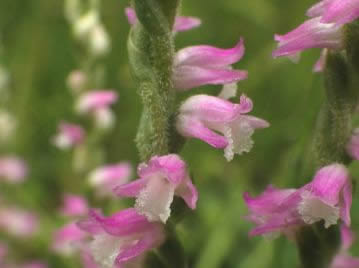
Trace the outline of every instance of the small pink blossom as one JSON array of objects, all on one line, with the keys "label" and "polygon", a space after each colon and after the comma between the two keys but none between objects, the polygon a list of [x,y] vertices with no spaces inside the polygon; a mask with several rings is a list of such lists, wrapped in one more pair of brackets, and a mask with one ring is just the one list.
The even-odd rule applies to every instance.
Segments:
[{"label": "small pink blossom", "polygon": [[265,234],[273,232],[282,232],[288,234],[297,227],[306,224],[311,224],[323,220],[326,228],[337,223],[340,218],[348,227],[350,224],[350,211],[352,200],[352,190],[348,172],[344,165],[338,164],[333,164],[319,169],[311,182],[298,189],[284,189],[282,190],[269,186],[262,194],[255,198],[250,197],[248,193],[244,193],[244,199],[249,209],[250,213],[246,218],[257,225],[250,233],[250,235],[256,235]]},{"label": "small pink blossom", "polygon": [[118,98],[118,94],[115,91],[111,90],[93,90],[95,91],[90,91],[81,95],[76,105],[76,110],[80,113],[86,113],[93,112],[97,110],[105,109],[109,108],[109,106],[116,102]]},{"label": "small pink blossom", "polygon": [[37,216],[33,213],[18,208],[12,207],[5,208],[0,208],[0,229],[1,229],[13,235],[18,236],[25,237],[33,235],[38,229],[39,225]]},{"label": "small pink blossom", "polygon": [[98,168],[92,171],[89,175],[89,181],[90,185],[97,188],[100,195],[106,195],[113,194],[113,189],[114,187],[128,182],[131,176],[132,172],[132,168],[130,164],[126,162],[121,162],[117,164],[106,165]]},{"label": "small pink blossom", "polygon": [[[173,27],[173,31],[176,32],[181,32],[185,31],[190,30],[197,27],[201,25],[201,20],[197,18],[193,17],[191,17],[177,16]],[[137,17],[135,12],[133,8],[125,8],[125,13],[130,24],[133,25],[137,22]]]},{"label": "small pink blossom", "polygon": [[[95,210],[91,210],[89,218],[78,223],[80,228],[92,235],[93,239],[88,246],[88,252],[92,255],[93,259],[100,267],[105,268],[122,267],[121,265],[130,263],[134,261],[147,251],[159,246],[164,241],[164,230],[162,224],[149,222],[146,217],[139,214],[133,208],[123,210],[108,217],[103,216],[101,213]],[[86,256],[88,261],[89,256]]]},{"label": "small pink blossom", "polygon": [[330,264],[330,268],[359,268],[359,258],[351,257],[353,256],[349,255],[349,250],[352,244],[355,239],[354,234],[347,226],[343,225],[341,225],[341,247],[339,251],[335,257],[334,258],[331,265]]},{"label": "small pink blossom", "polygon": [[73,222],[64,226],[55,232],[52,247],[54,251],[60,254],[65,255],[69,255],[73,254],[76,250],[80,249],[84,239],[88,237],[88,234],[79,228],[75,222]]},{"label": "small pink blossom", "polygon": [[175,54],[174,63],[173,81],[176,89],[180,90],[184,90],[208,84],[212,84],[216,85],[221,84],[230,84],[247,78],[248,74],[247,71],[239,70],[232,70],[231,65],[239,61],[244,54],[245,49],[243,39],[240,40],[235,47],[228,49],[223,49],[205,45],[193,46],[181,49]]},{"label": "small pink blossom", "polygon": [[189,98],[181,105],[176,124],[177,131],[185,137],[191,137],[200,139],[212,146],[216,148],[224,148],[226,159],[229,161],[233,159],[234,154],[240,154],[250,151],[253,145],[253,141],[251,137],[255,129],[268,127],[269,123],[262,119],[253,116],[245,115],[253,109],[253,104],[251,100],[244,95],[240,96],[240,104],[233,103],[227,100],[212,96],[204,95],[196,95]]},{"label": "small pink blossom", "polygon": [[343,35],[342,26],[331,23],[321,23],[321,17],[316,17],[308,20],[292,31],[284,35],[275,35],[275,40],[278,41],[278,47],[273,53],[273,57],[286,56],[290,56],[292,57],[297,55],[304,50],[311,48],[321,48],[342,49],[342,39]]},{"label": "small pink blossom", "polygon": [[2,178],[7,181],[13,183],[19,183],[25,180],[26,174],[27,176],[27,171],[28,169],[26,163],[21,159],[17,157],[11,156],[3,156],[5,157],[0,157],[0,178]]},{"label": "small pink blossom", "polygon": [[109,106],[113,104],[118,100],[118,95],[115,91],[111,90],[95,90],[82,94],[79,98],[76,105],[76,109],[79,114],[91,114],[94,118],[97,126],[104,129],[112,127],[114,125],[115,117]]},{"label": "small pink blossom", "polygon": [[85,132],[83,128],[81,126],[74,124],[63,122],[61,122],[58,127],[58,132],[56,136],[52,140],[54,145],[61,149],[68,149],[72,147],[80,144],[83,143],[85,136]]},{"label": "small pink blossom", "polygon": [[70,194],[66,194],[64,197],[64,201],[63,206],[60,210],[60,211],[63,215],[71,217],[74,216],[82,216],[87,214],[88,212],[88,207],[87,200],[81,196],[74,195]]},{"label": "small pink blossom", "polygon": [[130,183],[116,187],[114,191],[118,196],[137,197],[136,201],[135,208],[141,215],[145,215],[149,221],[161,221],[165,223],[169,217],[171,212],[170,207],[175,194],[176,195],[182,198],[191,209],[195,209],[198,197],[198,193],[189,176],[185,162],[177,155],[173,154],[168,155],[152,157],[149,162],[140,164],[138,168],[138,174],[140,178]]}]

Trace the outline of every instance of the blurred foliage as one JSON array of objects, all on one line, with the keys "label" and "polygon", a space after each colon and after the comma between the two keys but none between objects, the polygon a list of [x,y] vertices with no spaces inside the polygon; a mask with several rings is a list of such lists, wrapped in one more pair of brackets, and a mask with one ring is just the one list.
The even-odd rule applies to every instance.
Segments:
[{"label": "blurred foliage", "polygon": [[[215,150],[197,139],[186,142],[182,155],[187,162],[200,193],[198,209],[186,218],[177,230],[190,260],[190,267],[201,268],[271,268],[296,267],[297,257],[294,243],[282,238],[270,240],[257,237],[249,239],[247,233],[252,226],[242,218],[247,214],[241,195],[245,190],[257,195],[269,183],[282,187],[296,187],[310,181],[314,168],[311,148],[314,125],[323,97],[322,75],[312,73],[312,67],[320,52],[315,50],[304,53],[299,64],[294,64],[286,59],[272,59],[271,52],[275,46],[272,34],[287,32],[303,21],[306,9],[315,1],[254,0],[250,1],[227,0],[221,1],[195,0],[197,1],[183,1],[181,13],[202,18],[202,27],[175,36],[177,48],[197,44],[209,44],[221,47],[232,47],[241,36],[245,39],[246,51],[245,56],[235,67],[249,70],[249,79],[239,84],[240,91],[246,93],[254,102],[254,115],[267,119],[271,123],[271,127],[255,134],[255,146],[251,153],[236,157],[231,163],[226,162],[221,151]],[[31,240],[11,239],[12,257],[19,260],[38,258],[47,260],[52,268],[79,267],[77,261],[61,258],[50,252],[48,244],[53,231],[64,223],[64,219],[56,215],[56,210],[60,205],[63,192],[69,192],[83,194],[91,192],[85,185],[85,177],[70,174],[70,153],[64,153],[53,147],[49,141],[56,131],[57,123],[62,120],[78,121],[73,112],[73,99],[64,82],[70,71],[78,67],[77,57],[81,52],[72,37],[70,28],[64,17],[62,0],[0,0],[0,35],[4,51],[1,60],[11,74],[13,101],[10,107],[19,120],[17,135],[10,149],[15,153],[24,157],[29,164],[31,173],[28,180],[20,186],[6,186],[1,183],[1,193],[8,202],[37,211],[42,218],[42,233]],[[102,5],[102,19],[112,39],[112,52],[103,61],[106,75],[105,88],[116,88],[120,95],[119,103],[115,105],[117,120],[116,127],[105,143],[108,163],[129,159],[135,167],[139,160],[134,140],[141,110],[140,100],[129,71],[126,44],[129,26],[123,12],[129,1],[103,0]],[[180,99],[195,93],[208,92],[216,94],[220,87],[205,87],[184,93]],[[354,178],[359,176],[359,164],[355,163],[351,167]],[[359,222],[359,213],[353,213],[353,225],[356,230]],[[115,200],[108,211],[123,206],[122,201]],[[352,212],[359,211],[359,198],[355,197]],[[102,207],[104,203],[92,198],[92,207]],[[359,254],[358,242],[352,252]],[[11,241],[1,233],[0,238]]]}]

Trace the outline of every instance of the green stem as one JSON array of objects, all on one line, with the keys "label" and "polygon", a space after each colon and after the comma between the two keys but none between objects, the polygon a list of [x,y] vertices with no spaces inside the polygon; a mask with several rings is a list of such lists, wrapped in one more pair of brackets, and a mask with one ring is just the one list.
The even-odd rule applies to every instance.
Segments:
[{"label": "green stem", "polygon": [[128,48],[131,67],[134,75],[139,85],[139,93],[142,99],[144,108],[136,140],[141,160],[146,161],[154,155],[160,155],[169,154],[170,150],[171,119],[174,112],[174,107],[175,93],[172,82],[172,66],[174,54],[174,49],[172,29],[177,8],[179,1],[149,0],[135,0],[134,5],[139,22],[132,29],[128,42]]},{"label": "green stem", "polygon": [[[352,115],[357,104],[358,100],[357,93],[354,89],[351,70],[346,57],[342,53],[329,51],[326,60],[326,64],[324,72],[326,99],[319,114],[315,136],[315,150],[318,166],[324,166],[336,162],[348,165],[351,161],[346,152],[346,146],[351,135],[352,127]],[[338,225],[326,229],[321,222],[314,225],[302,227],[296,235],[296,239],[301,262],[303,268],[328,268],[340,245],[340,234]]]}]

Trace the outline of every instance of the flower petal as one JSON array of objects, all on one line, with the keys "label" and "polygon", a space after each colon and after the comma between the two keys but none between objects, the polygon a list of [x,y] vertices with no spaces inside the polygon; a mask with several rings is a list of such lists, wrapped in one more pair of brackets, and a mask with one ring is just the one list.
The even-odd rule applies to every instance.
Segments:
[{"label": "flower petal", "polygon": [[132,182],[125,184],[120,185],[114,188],[113,191],[117,196],[126,197],[134,197],[138,196],[140,192],[144,189],[146,185],[148,180],[144,178],[145,179],[141,179],[141,178]]},{"label": "flower petal", "polygon": [[218,69],[203,67],[195,66],[181,65],[175,67],[173,79],[175,88],[180,90],[184,90],[209,84],[215,85],[222,84],[227,84],[236,82],[242,80],[246,79],[248,75],[247,71],[238,70],[222,69]]},{"label": "flower petal", "polygon": [[211,130],[207,127],[199,120],[192,118],[189,116],[179,116],[176,125],[177,131],[182,135],[186,137],[192,137],[200,139],[212,146],[216,148],[225,148],[228,144],[227,139],[223,136],[222,136]]},{"label": "flower petal", "polygon": [[228,66],[240,60],[244,54],[245,49],[242,37],[234,48],[227,49],[223,49],[205,45],[193,46],[181,49],[176,53],[174,61],[175,68],[186,65],[191,66],[205,67],[209,69],[211,68],[215,69]]}]

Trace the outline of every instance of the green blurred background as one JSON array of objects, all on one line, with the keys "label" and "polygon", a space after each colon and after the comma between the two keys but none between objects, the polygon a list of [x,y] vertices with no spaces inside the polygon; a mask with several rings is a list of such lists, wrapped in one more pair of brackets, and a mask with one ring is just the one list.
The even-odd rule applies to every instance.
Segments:
[{"label": "green blurred background", "polygon": [[[241,36],[245,39],[246,52],[244,58],[234,67],[249,70],[249,79],[239,84],[240,92],[246,93],[254,102],[254,114],[271,122],[271,127],[257,132],[254,137],[255,145],[251,153],[239,156],[229,163],[224,159],[222,151],[216,150],[198,140],[191,140],[187,142],[181,154],[188,164],[200,194],[197,211],[186,218],[179,227],[178,231],[190,261],[190,267],[201,268],[280,268],[297,267],[297,257],[294,243],[282,238],[271,240],[259,237],[249,239],[247,233],[252,226],[242,218],[247,213],[241,196],[245,190],[257,195],[269,183],[282,187],[297,187],[309,181],[313,174],[313,167],[311,146],[316,117],[323,99],[322,75],[312,73],[312,66],[319,55],[319,50],[312,50],[303,54],[299,64],[294,64],[286,59],[272,59],[271,53],[276,44],[273,39],[273,33],[284,33],[292,29],[305,19],[305,11],[314,1],[255,0],[247,1],[230,0],[220,1],[198,0],[194,1],[184,0],[182,6],[182,14],[201,17],[202,27],[176,35],[176,48],[198,44],[208,44],[224,48],[233,46]],[[38,212],[42,221],[42,233],[25,241],[0,234],[0,238],[9,241],[11,257],[17,260],[44,259],[54,268],[80,267],[75,259],[58,257],[48,249],[52,232],[67,221],[55,214],[64,192],[92,195],[83,176],[75,176],[68,171],[71,153],[60,151],[50,144],[50,139],[56,131],[57,123],[62,120],[79,122],[73,111],[73,98],[65,83],[67,75],[78,66],[78,57],[82,52],[73,38],[69,24],[64,17],[62,0],[0,0],[0,32],[3,51],[0,61],[11,73],[12,102],[9,108],[18,118],[18,129],[14,142],[2,149],[4,153],[10,151],[25,158],[30,166],[30,177],[24,184],[17,186],[0,185],[0,193],[6,201]],[[126,40],[130,29],[123,11],[130,1],[112,0],[102,0],[102,19],[112,41],[112,51],[103,61],[105,69],[105,88],[115,88],[120,94],[119,102],[114,106],[117,118],[116,127],[105,140],[106,164],[128,159],[135,167],[139,160],[134,140],[141,111],[140,99],[130,73],[127,57]],[[105,201],[91,198],[91,205],[95,207],[107,206],[108,211],[124,205],[121,200]],[[179,102],[189,95],[203,92],[218,94],[220,87],[204,87],[179,95]],[[352,213],[354,229],[358,229],[359,217],[359,199],[355,197]],[[354,163],[351,168],[354,177],[359,175],[359,165]],[[353,253],[359,254],[359,246],[354,246]]]}]

